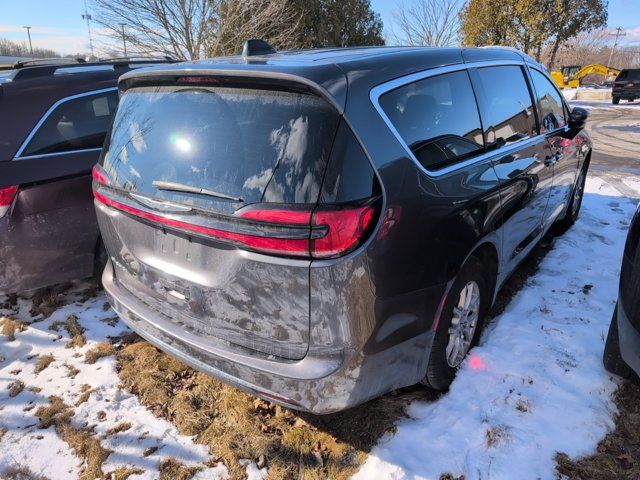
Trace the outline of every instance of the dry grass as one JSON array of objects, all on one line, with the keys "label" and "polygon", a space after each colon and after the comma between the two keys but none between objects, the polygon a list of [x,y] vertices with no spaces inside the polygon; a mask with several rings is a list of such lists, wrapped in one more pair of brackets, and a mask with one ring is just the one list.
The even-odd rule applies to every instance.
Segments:
[{"label": "dry grass", "polygon": [[6,316],[0,318],[0,323],[1,327],[0,334],[7,336],[9,341],[14,341],[16,332],[24,332],[27,328],[25,324]]},{"label": "dry grass", "polygon": [[33,473],[26,465],[17,465],[6,468],[2,472],[0,478],[4,480],[49,480],[45,476]]},{"label": "dry grass", "polygon": [[135,475],[140,475],[146,472],[140,468],[134,467],[120,467],[112,472],[108,473],[106,477],[107,480],[127,480],[130,476]]},{"label": "dry grass", "polygon": [[72,339],[66,344],[67,348],[82,347],[86,344],[86,340],[84,336],[85,329],[79,324],[77,315],[70,314],[67,318],[65,322],[65,328]]},{"label": "dry grass", "polygon": [[196,467],[189,467],[185,466],[175,459],[173,458],[166,458],[161,461],[160,466],[160,480],[190,480],[200,469]]},{"label": "dry grass", "polygon": [[51,354],[41,354],[43,355],[39,355],[38,360],[35,366],[34,373],[38,374],[47,368],[54,360],[54,356]]},{"label": "dry grass", "polygon": [[109,429],[105,432],[107,436],[110,436],[115,435],[122,432],[128,431],[132,426],[133,425],[129,422],[125,422],[118,424],[113,427]]},{"label": "dry grass", "polygon": [[7,431],[7,429],[6,428],[0,426],[0,442],[6,433]]},{"label": "dry grass", "polygon": [[239,459],[263,459],[269,464],[269,479],[331,479],[346,478],[355,472],[365,455],[383,434],[394,429],[396,420],[403,416],[406,403],[416,398],[427,398],[423,388],[407,389],[402,396],[391,394],[352,410],[322,417],[296,412],[256,398],[190,368],[144,341],[138,340],[123,347],[118,353],[119,376],[126,388],[138,395],[142,403],[157,415],[169,419],[184,435],[195,436],[197,442],[208,446],[214,459],[223,461],[228,468],[232,479],[245,477],[245,467],[239,463]]},{"label": "dry grass", "polygon": [[71,339],[66,345],[67,348],[81,347],[86,344],[86,340],[84,336],[85,329],[79,324],[77,315],[70,314],[65,321],[57,321],[52,323],[49,327],[50,330],[58,332],[63,328],[66,330]]},{"label": "dry grass", "polygon": [[114,346],[107,342],[100,342],[97,346],[90,350],[86,352],[85,357],[85,362],[89,364],[93,364],[101,358],[112,355],[116,354]]},{"label": "dry grass", "polygon": [[36,414],[40,421],[39,428],[47,428],[54,424],[56,431],[66,443],[67,443],[75,450],[77,455],[83,459],[83,467],[80,474],[79,480],[93,480],[97,478],[102,478],[105,476],[101,466],[106,460],[110,453],[110,451],[102,447],[98,439],[87,429],[82,429],[72,426],[70,420],[73,415],[73,409],[64,403],[62,399],[58,397],[50,397],[50,405],[38,407]]},{"label": "dry grass", "polygon": [[64,367],[65,366],[67,370],[67,377],[71,378],[73,379],[79,372],[80,374],[80,370],[71,364],[65,363]]},{"label": "dry grass", "polygon": [[32,296],[32,306],[30,310],[30,315],[33,317],[37,317],[41,315],[41,319],[49,318],[62,304],[62,297],[61,293],[66,289],[64,285],[53,286],[40,289]]},{"label": "dry grass", "polygon": [[90,396],[93,391],[90,386],[91,385],[85,384],[84,383],[81,387],[81,393],[78,399],[75,404],[76,407],[88,401],[88,400]]},{"label": "dry grass", "polygon": [[24,382],[20,380],[16,380],[12,382],[11,382],[8,387],[9,391],[9,397],[13,398],[22,392],[25,386]]},{"label": "dry grass", "polygon": [[600,442],[594,455],[588,456],[573,460],[563,453],[558,454],[556,458],[558,473],[571,480],[635,480],[640,479],[640,419],[640,384],[626,383],[620,386],[614,397],[619,413],[615,420],[615,430],[606,435],[604,439]]}]

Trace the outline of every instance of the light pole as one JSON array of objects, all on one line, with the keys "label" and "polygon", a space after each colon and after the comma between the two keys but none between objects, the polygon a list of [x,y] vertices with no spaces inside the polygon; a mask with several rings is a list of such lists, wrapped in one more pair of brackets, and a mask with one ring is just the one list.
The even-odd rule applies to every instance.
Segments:
[{"label": "light pole", "polygon": [[30,29],[33,27],[29,26],[24,26],[23,29],[24,27],[27,31],[29,44],[31,57],[33,57],[33,52],[32,43],[30,35]]},{"label": "light pole", "polygon": [[94,54],[91,32],[90,23],[91,19],[92,21],[92,16],[88,13],[86,0],[85,0],[84,4],[85,8],[85,13],[81,15],[83,19],[86,20],[88,30],[89,42],[90,49],[92,58]]},{"label": "light pole", "polygon": [[624,30],[620,27],[617,27],[615,33],[616,34],[612,33],[608,34],[615,37],[614,43],[612,47],[607,65],[608,70],[611,66],[612,59],[616,46],[617,48],[618,39],[620,36],[624,36],[627,34],[625,33],[620,33]]},{"label": "light pole", "polygon": [[124,55],[126,58],[127,54],[126,37],[125,34],[125,23],[120,23],[119,25],[121,26],[122,32],[122,36],[124,51]]}]

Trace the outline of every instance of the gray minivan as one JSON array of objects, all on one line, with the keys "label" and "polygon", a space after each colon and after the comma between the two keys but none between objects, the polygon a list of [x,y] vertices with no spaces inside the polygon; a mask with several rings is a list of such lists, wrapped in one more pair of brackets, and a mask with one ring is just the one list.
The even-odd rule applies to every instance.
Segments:
[{"label": "gray minivan", "polygon": [[289,407],[321,413],[345,409],[396,388],[422,382],[436,389],[447,389],[479,335],[483,317],[505,280],[552,225],[568,229],[578,216],[592,145],[583,130],[587,112],[578,108],[570,110],[544,68],[520,52],[502,49],[417,48],[381,47],[262,53],[153,68],[124,75],[119,82],[121,100],[100,161],[94,170],[94,193],[100,229],[110,257],[102,279],[114,310],[141,336],[192,366],[261,397]]}]

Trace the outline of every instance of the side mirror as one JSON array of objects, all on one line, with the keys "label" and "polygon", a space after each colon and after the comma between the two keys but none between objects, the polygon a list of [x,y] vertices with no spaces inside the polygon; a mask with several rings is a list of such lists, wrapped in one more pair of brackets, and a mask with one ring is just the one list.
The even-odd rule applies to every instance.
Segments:
[{"label": "side mirror", "polygon": [[569,129],[574,130],[580,130],[584,128],[587,119],[589,115],[589,111],[583,108],[579,107],[574,107],[571,112],[568,121],[568,125]]}]

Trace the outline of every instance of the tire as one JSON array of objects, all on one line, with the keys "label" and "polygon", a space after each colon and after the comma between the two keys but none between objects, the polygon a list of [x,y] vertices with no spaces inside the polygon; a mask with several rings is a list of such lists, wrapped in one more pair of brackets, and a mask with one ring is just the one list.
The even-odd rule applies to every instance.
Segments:
[{"label": "tire", "polygon": [[615,105],[619,104],[620,100],[620,98],[613,97],[612,102]]},{"label": "tire", "polygon": [[[485,274],[485,269],[479,259],[472,256],[465,263],[457,276],[446,299],[431,349],[426,374],[421,382],[434,390],[442,391],[447,390],[455,377],[456,373],[470,349],[477,344],[483,325],[483,318],[489,303],[489,290]],[[468,346],[459,362],[452,362],[453,349],[448,353],[449,342],[453,340],[454,335],[448,334],[454,320],[454,307],[457,307],[462,298],[461,294],[464,288],[468,290],[473,281],[477,287],[478,297],[476,324]],[[472,319],[470,314],[466,319]],[[458,313],[457,318],[462,317]],[[466,341],[470,340],[467,335]]]},{"label": "tire", "polygon": [[630,379],[634,376],[631,368],[626,363],[622,357],[620,351],[617,318],[617,305],[616,305],[608,332],[603,355],[603,362],[606,370],[619,376],[626,379]]},{"label": "tire", "polygon": [[554,233],[560,235],[566,232],[570,227],[574,225],[579,215],[581,206],[583,200],[584,188],[586,180],[587,170],[586,166],[582,168],[574,186],[571,198],[566,210],[564,217],[557,221],[554,227]]}]

